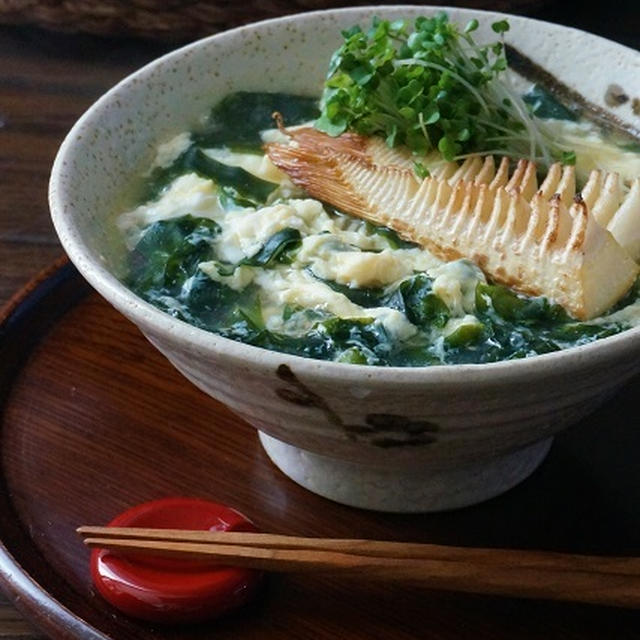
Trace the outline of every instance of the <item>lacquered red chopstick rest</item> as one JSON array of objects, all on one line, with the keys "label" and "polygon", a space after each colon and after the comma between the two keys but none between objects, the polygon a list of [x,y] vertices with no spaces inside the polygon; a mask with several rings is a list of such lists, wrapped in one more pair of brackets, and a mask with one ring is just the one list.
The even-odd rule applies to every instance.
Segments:
[{"label": "lacquered red chopstick rest", "polygon": [[[152,622],[196,622],[217,617],[245,604],[254,594],[261,579],[261,572],[244,568],[206,565],[200,563],[147,556],[127,556],[96,548],[91,554],[91,572],[93,581],[98,591],[107,601],[127,615]],[[256,531],[255,526],[244,516],[230,507],[201,499],[176,497],[158,500],[137,505],[116,517],[108,526],[145,527],[227,531]]]}]

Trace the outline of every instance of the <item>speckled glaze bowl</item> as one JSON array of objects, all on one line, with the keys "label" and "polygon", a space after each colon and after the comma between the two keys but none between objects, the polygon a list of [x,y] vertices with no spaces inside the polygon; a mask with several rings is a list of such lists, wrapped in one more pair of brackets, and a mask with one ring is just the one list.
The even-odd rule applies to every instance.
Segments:
[{"label": "speckled glaze bowl", "polygon": [[[115,230],[114,215],[126,205],[132,177],[149,165],[157,144],[196,124],[220,98],[235,90],[266,90],[318,95],[331,52],[340,42],[340,30],[357,23],[366,24],[374,13],[388,18],[410,17],[436,11],[434,7],[353,8],[309,13],[245,26],[194,43],[159,59],[123,81],[94,104],[69,133],[58,154],[51,176],[50,202],[54,225],[70,258],[94,288],[141,329],[151,342],[194,384],[229,407],[257,429],[267,454],[284,473],[313,492],[350,505],[384,511],[415,512],[456,508],[481,501],[505,491],[528,476],[546,456],[554,434],[590,412],[640,369],[640,328],[586,346],[524,360],[491,364],[421,368],[380,368],[312,360],[264,350],[225,339],[178,321],[139,299],[122,284],[124,247]],[[639,53],[582,32],[518,17],[510,17],[508,40],[590,100],[602,105],[608,84],[614,79],[631,96],[640,95]],[[490,23],[504,15],[449,8],[450,18],[463,24],[478,16],[486,33]],[[617,116],[640,125],[628,102],[617,110]]]}]

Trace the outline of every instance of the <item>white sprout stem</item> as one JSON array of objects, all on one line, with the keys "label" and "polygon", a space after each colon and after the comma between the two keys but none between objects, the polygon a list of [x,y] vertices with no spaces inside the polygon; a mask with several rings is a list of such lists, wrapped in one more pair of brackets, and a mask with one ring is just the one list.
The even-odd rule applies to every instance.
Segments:
[{"label": "white sprout stem", "polygon": [[[463,59],[465,63],[470,69],[475,70],[476,68],[467,54],[465,46],[459,46],[457,53]],[[480,50],[476,45],[472,45],[467,42],[467,47],[480,59],[482,58],[482,54]]]},{"label": "white sprout stem", "polygon": [[[533,120],[526,107],[515,89],[511,80],[510,69],[507,67],[504,74],[505,78],[504,82],[497,77],[492,80],[488,88],[501,89],[514,106],[519,118],[523,123],[526,129],[528,135],[524,136],[512,136],[513,140],[521,139],[524,142],[529,142],[529,155],[531,160],[536,159],[536,145],[540,149],[542,156],[542,161],[547,164],[550,164],[550,158],[543,138],[545,137],[543,133]],[[483,123],[510,134],[512,133],[509,129],[485,120],[478,118]],[[470,46],[473,51],[481,58],[481,53],[479,49],[471,39]],[[466,54],[464,47],[460,47],[461,53],[467,64],[471,64],[469,59]],[[504,35],[502,35],[501,40],[503,47],[505,46]]]},{"label": "white sprout stem", "polygon": [[[534,123],[532,121],[529,113],[525,106],[521,104],[520,97],[514,89],[511,77],[510,70],[507,65],[505,72],[505,82],[498,85],[506,94],[523,122],[530,136],[530,153],[533,159],[535,155],[535,146],[537,143],[547,163],[546,157],[547,155],[544,145],[540,139]],[[502,35],[503,48],[505,46],[504,35]]]},{"label": "white sprout stem", "polygon": [[544,156],[546,156],[544,147],[540,142],[535,127],[525,109],[523,109],[519,103],[519,97],[510,91],[507,86],[500,82],[492,81],[494,91],[510,100],[517,114],[519,119],[525,127],[528,135],[529,145],[529,152],[532,160],[536,153],[536,146],[539,145]]},{"label": "white sprout stem", "polygon": [[[535,138],[535,142],[539,147],[543,157],[543,162],[548,165],[551,164],[551,158],[540,127],[535,122],[528,110],[522,99],[513,86],[510,69],[507,67],[505,75],[506,79],[506,83],[500,83],[501,88],[507,93],[507,96],[511,101],[530,134]],[[535,156],[535,151],[531,154]]]},{"label": "white sprout stem", "polygon": [[558,136],[558,132],[552,128],[548,127],[544,121],[538,119],[536,126],[540,134],[541,138],[548,141],[549,147],[555,147],[560,145]]},{"label": "white sprout stem", "polygon": [[[494,77],[488,86],[490,90],[493,84],[501,87],[506,94],[515,93],[511,84],[508,70],[506,74],[507,77],[506,86],[497,77]],[[477,120],[487,125],[511,134],[513,132],[505,127],[498,125],[491,121],[476,117]],[[472,39],[468,43],[472,51],[481,59],[483,55],[482,51],[475,44]],[[465,51],[464,47],[460,47],[460,54],[468,66],[473,66]],[[524,137],[521,138],[530,142],[530,136]],[[504,48],[504,38],[502,38],[502,44]],[[533,149],[531,155],[534,155],[535,151]],[[522,117],[522,113],[518,114]]]},{"label": "white sprout stem", "polygon": [[424,120],[423,113],[420,111],[418,115],[419,125],[422,132],[428,144],[428,148],[433,148]]},{"label": "white sprout stem", "polygon": [[[547,162],[547,156],[544,144],[539,138],[534,124],[525,108],[519,109],[521,105],[518,101],[519,97],[513,88],[508,68],[506,71],[506,83],[502,83],[496,76],[489,85],[488,89],[499,87],[503,91],[516,107],[519,117],[524,123],[527,135],[518,135],[508,128],[497,124],[484,118],[476,117],[479,122],[508,134],[508,137],[492,137],[486,139],[489,141],[507,140],[518,141],[529,144],[529,158],[533,161],[536,157],[536,142],[541,150],[543,162]],[[460,47],[461,55],[468,66],[472,64],[465,52],[464,47]],[[474,42],[470,47],[478,57],[482,58],[482,53]],[[504,48],[504,38],[502,38],[502,43]]]},{"label": "white sprout stem", "polygon": [[508,128],[486,119],[476,116],[474,119],[481,123],[508,134],[510,134],[514,137],[520,137],[524,140],[529,140],[529,136],[523,135],[519,136],[512,131],[512,130]]},{"label": "white sprout stem", "polygon": [[434,69],[448,73],[465,87],[470,92],[475,96],[485,112],[490,113],[489,107],[480,93],[467,81],[461,76],[447,67],[436,63],[428,62],[414,58],[398,60],[393,62],[394,66],[405,66],[416,65]]},{"label": "white sprout stem", "polygon": [[585,148],[589,148],[588,145],[582,144],[568,144],[560,140],[556,140],[554,144],[558,149],[568,151],[574,150],[580,147]]},{"label": "white sprout stem", "polygon": [[527,144],[529,141],[529,139],[525,137],[517,137],[505,135],[503,136],[492,136],[485,138],[486,141],[491,142],[510,141],[510,142]]}]

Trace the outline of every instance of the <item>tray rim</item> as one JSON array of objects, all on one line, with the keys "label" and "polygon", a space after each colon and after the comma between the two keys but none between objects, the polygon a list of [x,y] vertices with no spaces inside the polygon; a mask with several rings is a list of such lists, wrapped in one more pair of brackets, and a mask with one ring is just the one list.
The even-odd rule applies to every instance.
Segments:
[{"label": "tray rim", "polygon": [[[65,639],[110,640],[109,636],[105,635],[64,605],[33,576],[18,560],[2,538],[0,538],[0,587],[12,605],[32,624],[40,631],[51,637]],[[37,305],[38,301],[47,293],[54,291],[64,283],[75,280],[81,284],[85,282],[65,254],[43,269],[13,294],[0,309],[0,345],[6,338],[8,325],[24,310],[31,304]],[[0,393],[0,418],[3,417],[5,401],[8,396],[14,375],[8,373],[9,383],[7,389]],[[27,358],[33,347],[46,331],[45,326],[22,354],[23,362]],[[15,511],[9,492],[5,491],[3,498],[11,510]],[[80,300],[90,290],[87,285],[78,295]],[[6,489],[4,475],[0,472],[0,487]],[[55,319],[63,316],[69,310],[65,307]],[[16,516],[16,527],[23,529]],[[34,552],[40,554],[35,545],[31,544]],[[25,539],[32,539],[25,531]],[[0,433],[3,425],[0,421]]]},{"label": "tray rim", "polygon": [[[6,594],[9,601],[36,629],[48,637],[66,640],[115,640],[119,638],[108,627],[103,631],[98,619],[93,621],[76,610],[75,603],[87,602],[85,595],[75,591],[65,578],[53,569],[43,569],[42,574],[31,570],[28,563],[21,562],[20,555],[34,553],[39,561],[48,567],[48,562],[20,520],[11,495],[6,489],[6,479],[3,466],[0,459],[0,507],[16,515],[13,523],[0,528],[0,589]],[[7,338],[6,327],[23,311],[38,309],[37,302],[47,295],[62,290],[71,284],[76,288],[67,289],[66,303],[56,310],[55,317],[37,332],[34,340],[21,355],[22,360],[3,378],[0,370],[0,418],[4,415],[5,401],[9,396],[14,381],[33,348],[45,338],[47,331],[78,305],[88,293],[100,297],[86,282],[70,261],[63,257],[50,265],[23,286],[0,310],[0,345]],[[14,555],[18,532],[24,532],[24,537],[28,542],[26,549]],[[57,597],[58,584],[62,590],[66,584],[69,589],[69,603],[63,604],[66,599]],[[3,430],[4,422],[0,422],[0,436]],[[0,454],[3,441],[0,437]]]}]

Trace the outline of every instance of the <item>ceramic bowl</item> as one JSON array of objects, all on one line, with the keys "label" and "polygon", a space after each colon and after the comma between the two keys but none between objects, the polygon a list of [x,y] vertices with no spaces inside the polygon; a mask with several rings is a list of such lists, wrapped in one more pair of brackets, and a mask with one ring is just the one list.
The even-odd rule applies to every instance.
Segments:
[{"label": "ceramic bowl", "polygon": [[[556,433],[589,413],[640,369],[640,327],[586,346],[532,358],[484,365],[463,365],[420,368],[381,368],[325,362],[273,352],[231,341],[176,320],[139,299],[121,283],[124,247],[115,229],[114,215],[124,207],[131,179],[150,163],[157,144],[196,124],[220,98],[236,90],[269,90],[318,95],[331,52],[339,45],[341,28],[368,23],[373,14],[394,18],[433,13],[437,8],[408,6],[346,9],[307,13],[253,24],[203,39],[158,59],[118,84],[85,112],[61,146],[51,175],[50,202],[54,226],[69,257],[92,286],[138,327],[157,348],[195,385],[224,403],[256,429],[267,453],[282,471],[307,489],[345,504],[382,511],[417,512],[457,508],[493,497],[526,478],[543,460]],[[511,17],[508,41],[598,105],[613,79],[631,95],[640,95],[639,53],[583,32],[519,17]],[[505,15],[449,8],[450,18],[463,24],[477,16],[485,26]],[[617,110],[618,117],[639,124],[628,103]]]}]

